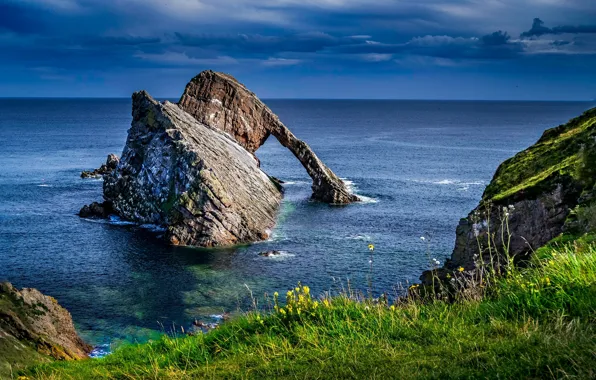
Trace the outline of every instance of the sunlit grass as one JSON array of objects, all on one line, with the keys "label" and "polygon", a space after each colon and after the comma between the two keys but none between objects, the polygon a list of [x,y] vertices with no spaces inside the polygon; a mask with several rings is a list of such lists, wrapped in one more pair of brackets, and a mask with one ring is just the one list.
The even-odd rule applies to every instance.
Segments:
[{"label": "sunlit grass", "polygon": [[425,301],[413,297],[396,304],[389,304],[382,300],[363,299],[352,294],[345,294],[330,298],[312,297],[309,287],[300,285],[285,294],[286,302],[279,302],[280,295],[275,295],[274,309],[269,313],[252,312],[225,324],[208,334],[175,338],[166,336],[152,343],[124,347],[104,359],[43,365],[29,369],[27,376],[46,379],[211,378],[401,378],[537,378],[594,378],[596,374],[596,247],[590,237],[573,241],[554,243],[538,251],[528,266],[510,271],[490,286],[480,301],[461,299],[455,302]]}]

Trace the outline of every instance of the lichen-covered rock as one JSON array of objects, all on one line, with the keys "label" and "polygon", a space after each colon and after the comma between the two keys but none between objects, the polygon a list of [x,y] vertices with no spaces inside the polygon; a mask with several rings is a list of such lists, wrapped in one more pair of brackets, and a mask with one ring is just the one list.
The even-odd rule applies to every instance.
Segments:
[{"label": "lichen-covered rock", "polygon": [[[460,222],[456,230],[456,239],[454,251],[440,274],[459,267],[472,270],[481,263],[491,261],[503,264],[505,253],[516,259],[523,258],[562,233],[580,227],[574,220],[577,208],[586,206],[593,201],[595,192],[596,172],[596,107],[565,124],[546,131],[537,143],[501,164],[484,193],[479,206]],[[430,277],[428,271],[420,278],[428,283]],[[492,248],[493,258],[489,257],[489,242]]]},{"label": "lichen-covered rock", "polygon": [[322,162],[305,142],[297,138],[259,98],[234,78],[226,74],[210,71],[204,71],[191,80],[188,84],[179,102],[179,106],[194,117],[200,122],[211,127],[228,133],[249,152],[253,153],[264,144],[268,137],[272,135],[285,147],[289,149],[302,164],[313,180],[313,199],[333,204],[346,204],[358,201],[358,197],[350,193],[343,181],[339,178]]},{"label": "lichen-covered rock", "polygon": [[83,171],[81,174],[81,178],[100,178],[112,172],[117,166],[119,162],[119,157],[113,154],[108,155],[105,165],[103,163],[100,168],[90,171]]},{"label": "lichen-covered rock", "polygon": [[85,343],[77,334],[70,313],[59,305],[54,298],[44,295],[36,289],[24,289],[18,290],[9,283],[0,283],[0,378],[4,374],[8,375],[10,368],[14,368],[34,362],[52,359],[59,360],[74,360],[86,358],[91,350],[91,346]]},{"label": "lichen-covered rock", "polygon": [[266,239],[275,223],[277,212],[282,196],[277,184],[260,169],[254,157],[227,134],[202,124],[175,104],[169,102],[159,103],[143,91],[133,94],[133,121],[120,162],[115,170],[104,178],[104,197],[120,217],[143,224],[150,223],[167,227],[166,237],[173,245],[188,245],[209,247],[234,245]]}]

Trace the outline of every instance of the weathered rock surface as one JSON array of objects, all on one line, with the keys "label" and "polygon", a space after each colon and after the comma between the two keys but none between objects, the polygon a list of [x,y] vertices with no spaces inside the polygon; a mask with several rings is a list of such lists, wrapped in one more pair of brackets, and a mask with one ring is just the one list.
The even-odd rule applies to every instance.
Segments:
[{"label": "weathered rock surface", "polygon": [[166,237],[173,245],[187,245],[211,247],[240,244],[266,239],[275,223],[277,212],[282,196],[277,184],[262,171],[254,157],[231,137],[221,131],[202,124],[177,105],[169,102],[159,103],[143,91],[133,94],[133,121],[120,162],[115,170],[104,177],[104,197],[120,217],[143,224],[150,223],[167,227]]},{"label": "weathered rock surface", "polygon": [[86,358],[91,349],[77,334],[70,313],[59,305],[54,298],[44,295],[36,289],[24,289],[18,290],[9,283],[0,283],[0,377],[10,374],[10,369],[24,365],[28,365],[36,361],[43,361],[52,358],[56,360],[73,360]]},{"label": "weathered rock surface", "polygon": [[83,218],[106,218],[110,215],[115,213],[112,203],[107,201],[101,202],[103,203],[93,202],[92,204],[83,206],[78,215]]},{"label": "weathered rock surface", "polygon": [[83,171],[81,174],[81,178],[100,178],[112,172],[117,166],[119,162],[119,157],[113,154],[108,155],[106,163],[101,165],[101,167],[92,171]]},{"label": "weathered rock surface", "polygon": [[346,204],[358,201],[358,197],[350,193],[344,183],[326,166],[322,162],[305,142],[297,138],[262,101],[234,78],[226,74],[210,71],[204,71],[190,81],[179,101],[179,106],[194,117],[200,122],[213,128],[226,132],[248,151],[253,153],[264,144],[268,137],[272,135],[285,147],[289,149],[302,164],[313,180],[313,199],[333,204]]},{"label": "weathered rock surface", "polygon": [[[489,263],[488,241],[490,236],[492,248],[501,254],[492,261],[504,263],[503,256],[507,250],[509,255],[518,259],[523,258],[562,233],[572,229],[581,228],[575,220],[576,211],[594,201],[596,176],[596,112],[595,108],[561,126],[546,131],[537,143],[501,164],[484,193],[479,206],[460,222],[456,230],[455,247],[451,257],[439,272],[444,274],[461,266],[468,270],[475,269],[481,262]],[[420,278],[426,283],[430,282],[429,271]]]}]

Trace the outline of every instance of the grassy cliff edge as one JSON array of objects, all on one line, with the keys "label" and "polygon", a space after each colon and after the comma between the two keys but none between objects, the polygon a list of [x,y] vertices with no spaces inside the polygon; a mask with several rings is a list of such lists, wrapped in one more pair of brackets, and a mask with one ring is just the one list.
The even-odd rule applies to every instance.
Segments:
[{"label": "grassy cliff edge", "polygon": [[[534,252],[523,267],[513,267],[481,289],[481,297],[459,297],[450,302],[419,298],[414,285],[408,298],[392,304],[380,299],[364,299],[345,294],[330,298],[312,297],[307,286],[299,286],[285,294],[286,303],[278,303],[270,312],[252,312],[226,323],[208,334],[174,338],[166,336],[147,344],[125,346],[103,359],[45,364],[30,368],[23,375],[38,379],[213,378],[354,378],[438,379],[473,378],[502,379],[596,378],[596,236],[591,225],[586,222],[573,232],[561,235]],[[505,205],[520,202],[550,194],[562,183],[580,188],[570,219],[586,214],[593,206],[594,175],[587,147],[593,150],[596,133],[596,107],[562,126],[547,130],[536,144],[503,163],[483,195],[483,200]],[[449,282],[465,281],[466,272],[461,268],[449,272]]]}]

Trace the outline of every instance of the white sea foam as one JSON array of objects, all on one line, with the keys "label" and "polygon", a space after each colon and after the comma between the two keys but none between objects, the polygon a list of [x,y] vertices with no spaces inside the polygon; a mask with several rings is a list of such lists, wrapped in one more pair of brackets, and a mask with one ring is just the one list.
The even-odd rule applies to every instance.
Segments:
[{"label": "white sea foam", "polygon": [[365,196],[358,193],[358,189],[354,182],[346,178],[340,178],[344,183],[345,184],[348,191],[353,194],[359,197],[360,198],[360,202],[359,203],[365,204],[378,203],[379,201],[380,200],[374,198]]},{"label": "white sea foam", "polygon": [[166,230],[167,229],[162,226],[161,226],[153,224],[143,224],[138,227],[154,232],[165,232]]},{"label": "white sea foam", "polygon": [[262,258],[276,260],[285,260],[287,259],[295,256],[295,254],[290,253],[286,251],[279,251],[279,254],[275,255],[265,256],[259,256],[259,258]]},{"label": "white sea foam", "polygon": [[370,235],[366,234],[358,234],[354,235],[351,235],[347,238],[353,240],[369,241],[373,238]]},{"label": "white sea foam", "polygon": [[284,181],[283,186],[287,186],[298,185],[309,184],[309,182],[305,181]]},{"label": "white sea foam", "polygon": [[36,186],[41,187],[46,187],[50,188],[48,187],[53,187],[53,185],[47,184],[40,184]]},{"label": "white sea foam", "polygon": [[101,345],[95,346],[91,352],[89,353],[89,357],[92,358],[102,358],[110,354],[111,352],[111,348],[109,344],[103,344]]},{"label": "white sea foam", "polygon": [[108,216],[108,220],[109,224],[116,225],[135,225],[136,223],[129,221],[121,220],[121,218],[117,216],[113,215]]},{"label": "white sea foam", "polygon": [[444,180],[442,180],[433,182],[434,184],[443,185],[449,185],[457,183],[457,181],[446,179]]}]

